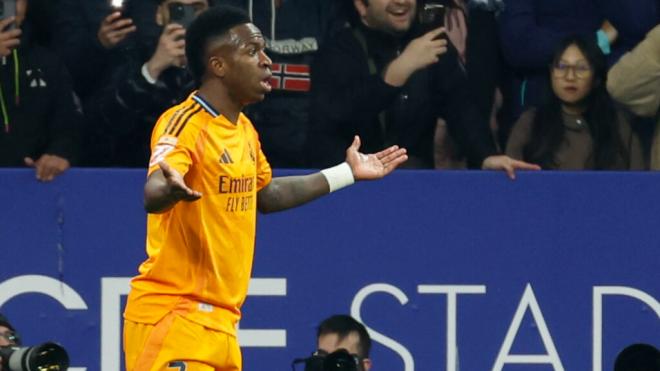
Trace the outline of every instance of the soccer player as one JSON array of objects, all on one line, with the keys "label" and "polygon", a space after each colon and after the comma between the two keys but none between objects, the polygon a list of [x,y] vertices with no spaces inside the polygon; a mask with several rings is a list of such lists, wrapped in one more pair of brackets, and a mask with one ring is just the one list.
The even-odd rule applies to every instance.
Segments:
[{"label": "soccer player", "polygon": [[140,266],[139,275],[133,279],[125,313],[124,342],[127,371],[170,370],[242,370],[241,356],[236,337],[236,325],[241,316],[240,308],[246,296],[252,266],[255,235],[256,211],[271,212],[298,206],[359,180],[378,179],[388,174],[407,159],[406,150],[394,146],[377,153],[367,155],[359,153],[360,140],[357,136],[346,152],[346,162],[312,175],[272,178],[271,169],[262,151],[256,131],[241,111],[248,104],[260,101],[271,89],[269,82],[271,61],[265,53],[264,37],[244,13],[234,8],[219,6],[202,13],[188,29],[186,37],[186,53],[189,67],[201,87],[183,102],[164,113],[155,126],[152,137],[152,155],[145,190],[145,209],[149,212],[147,226],[147,260]]}]

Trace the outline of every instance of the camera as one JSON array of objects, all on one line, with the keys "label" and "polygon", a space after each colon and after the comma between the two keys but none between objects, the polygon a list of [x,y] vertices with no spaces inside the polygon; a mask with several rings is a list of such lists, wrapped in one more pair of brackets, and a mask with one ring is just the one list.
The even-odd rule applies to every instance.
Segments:
[{"label": "camera", "polygon": [[29,347],[9,346],[4,346],[0,347],[0,356],[2,359],[2,367],[3,371],[64,371],[68,369],[69,365],[69,358],[65,349],[56,343],[48,342],[43,344]]},{"label": "camera", "polygon": [[361,371],[362,369],[359,358],[355,355],[349,354],[349,352],[344,349],[340,349],[327,355],[315,354],[310,357],[302,359],[298,359],[294,361],[294,364],[304,362],[305,366],[304,371]]},{"label": "camera", "polygon": [[195,13],[196,13],[194,6],[191,4],[184,4],[177,2],[173,2],[168,5],[170,17],[170,23],[177,23],[187,29],[196,17]]}]

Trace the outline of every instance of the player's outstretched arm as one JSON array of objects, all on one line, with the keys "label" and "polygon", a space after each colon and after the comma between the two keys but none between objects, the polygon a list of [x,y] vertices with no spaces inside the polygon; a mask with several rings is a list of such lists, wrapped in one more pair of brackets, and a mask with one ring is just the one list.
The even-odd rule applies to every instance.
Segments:
[{"label": "player's outstretched arm", "polygon": [[193,190],[186,185],[182,175],[177,171],[164,162],[159,163],[160,170],[157,170],[150,175],[145,185],[144,192],[144,204],[145,210],[149,213],[162,213],[170,209],[178,202],[183,200],[189,202],[198,200],[202,195],[201,193]]},{"label": "player's outstretched arm", "polygon": [[265,213],[284,210],[304,204],[330,192],[351,184],[356,180],[370,180],[379,179],[389,174],[398,166],[407,160],[406,150],[394,145],[380,152],[372,154],[363,154],[358,152],[360,145],[360,139],[356,136],[353,143],[347,150],[346,162],[330,169],[326,169],[318,173],[302,176],[280,177],[273,179],[270,184],[258,192],[258,210]]}]

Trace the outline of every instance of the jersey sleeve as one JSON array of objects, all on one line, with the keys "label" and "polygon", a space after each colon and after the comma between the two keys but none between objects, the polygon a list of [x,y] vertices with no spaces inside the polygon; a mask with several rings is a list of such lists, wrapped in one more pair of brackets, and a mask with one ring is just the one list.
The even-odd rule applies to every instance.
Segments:
[{"label": "jersey sleeve", "polygon": [[257,157],[257,190],[260,190],[266,186],[271,182],[272,178],[272,170],[268,162],[266,157],[259,146]]},{"label": "jersey sleeve", "polygon": [[[193,161],[195,144],[195,130],[191,130],[186,123],[181,123],[181,113],[182,109],[177,110],[173,109],[162,115],[152,133],[151,144],[151,154],[148,172],[149,175],[159,169],[159,163],[164,161],[183,176],[187,173]],[[179,130],[178,127],[182,128],[184,124],[188,130]]]}]

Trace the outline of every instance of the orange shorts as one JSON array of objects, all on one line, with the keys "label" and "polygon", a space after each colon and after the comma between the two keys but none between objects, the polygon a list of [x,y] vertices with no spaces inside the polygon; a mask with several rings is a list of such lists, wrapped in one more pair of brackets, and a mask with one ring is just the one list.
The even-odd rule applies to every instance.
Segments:
[{"label": "orange shorts", "polygon": [[124,320],[124,348],[126,367],[126,371],[242,371],[242,362],[240,348],[235,336],[219,331],[213,330],[188,320],[174,313],[170,313],[154,325],[133,322],[128,320]]}]

